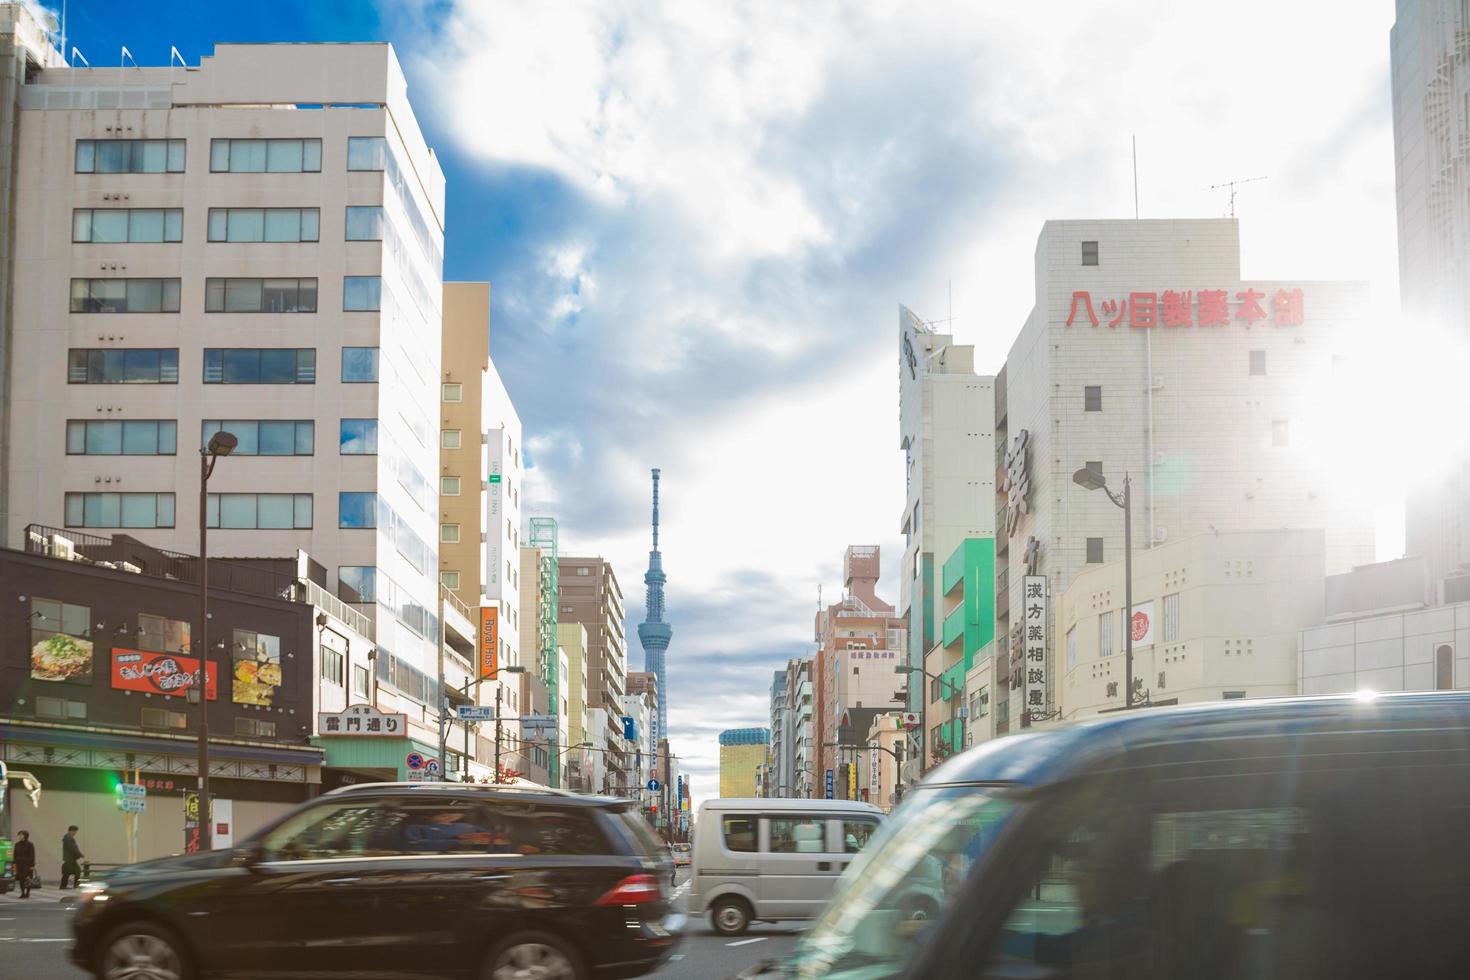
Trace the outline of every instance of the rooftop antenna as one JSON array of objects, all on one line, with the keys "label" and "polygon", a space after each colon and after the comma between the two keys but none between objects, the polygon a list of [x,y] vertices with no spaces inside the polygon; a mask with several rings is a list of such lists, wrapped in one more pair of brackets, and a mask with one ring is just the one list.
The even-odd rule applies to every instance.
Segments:
[{"label": "rooftop antenna", "polygon": [[132,61],[134,67],[139,68],[133,55],[127,46],[122,46],[121,50],[120,65],[120,69],[126,66],[127,61]]},{"label": "rooftop antenna", "polygon": [[1137,160],[1136,133],[1132,135],[1132,157],[1133,179],[1133,192],[1135,211],[1135,220],[1139,219],[1138,175]]},{"label": "rooftop antenna", "polygon": [[1236,215],[1235,205],[1238,185],[1269,179],[1266,175],[1256,177],[1233,180],[1214,185],[1208,188],[1214,190],[1228,187],[1230,191],[1229,204],[1229,217],[1233,219]]},{"label": "rooftop antenna", "polygon": [[74,68],[77,60],[80,59],[85,66],[90,68],[90,64],[83,54],[74,45],[71,50],[70,63],[70,67]]},{"label": "rooftop antenna", "polygon": [[170,52],[170,68],[174,67],[176,60],[179,67],[188,68],[187,62],[177,47],[171,45]]}]

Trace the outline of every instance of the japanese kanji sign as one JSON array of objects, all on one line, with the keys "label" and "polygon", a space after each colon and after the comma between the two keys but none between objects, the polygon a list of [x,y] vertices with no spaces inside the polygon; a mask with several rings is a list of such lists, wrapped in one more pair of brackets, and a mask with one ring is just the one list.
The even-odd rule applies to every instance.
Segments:
[{"label": "japanese kanji sign", "polygon": [[1023,577],[1023,595],[1022,618],[1024,659],[1023,663],[1025,711],[1034,716],[1044,715],[1047,711],[1046,651],[1049,625],[1047,580],[1045,576],[1028,576]]},{"label": "japanese kanji sign", "polygon": [[1015,534],[1029,508],[1030,483],[1029,478],[1029,431],[1022,428],[1013,441],[1011,448],[1006,456],[1006,476],[1001,490],[1007,494],[1007,537]]},{"label": "japanese kanji sign", "polygon": [[407,733],[407,715],[399,713],[384,713],[368,705],[361,704],[349,706],[340,713],[321,712],[318,716],[318,733],[323,736],[405,737]]},{"label": "japanese kanji sign", "polygon": [[1094,328],[1103,326],[1114,329],[1122,325],[1138,329],[1223,328],[1237,322],[1248,328],[1267,323],[1276,327],[1295,327],[1304,324],[1304,301],[1302,288],[1278,288],[1270,293],[1245,286],[1237,291],[1214,289],[1130,292],[1125,295],[1100,297],[1095,304],[1091,291],[1073,291],[1065,327],[1084,324]]}]

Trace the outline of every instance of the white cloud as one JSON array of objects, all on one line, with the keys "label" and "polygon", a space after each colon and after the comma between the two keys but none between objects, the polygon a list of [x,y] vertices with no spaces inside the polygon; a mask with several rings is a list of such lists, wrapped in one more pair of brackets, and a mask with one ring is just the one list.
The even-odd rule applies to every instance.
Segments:
[{"label": "white cloud", "polygon": [[[1391,4],[1242,0],[1231,7],[1127,0],[1111,4],[837,3],[558,0],[534,4],[465,0],[435,14],[434,39],[407,51],[418,103],[516,208],[524,172],[560,181],[557,217],[518,211],[526,244],[483,273],[495,280],[497,361],[520,405],[535,463],[526,496],[562,519],[562,540],[616,560],[632,607],[646,557],[647,467],[663,465],[674,643],[674,735],[699,733],[680,753],[705,767],[696,793],[713,792],[707,723],[761,724],[770,662],[809,640],[817,579],[837,588],[836,560],[846,543],[893,543],[904,478],[896,443],[896,303],[940,318],[952,287],[958,338],[975,343],[981,369],[997,370],[1033,302],[1032,249],[1046,218],[1133,216],[1132,136],[1137,135],[1139,206],[1143,217],[1223,215],[1229,203],[1221,181],[1267,175],[1239,191],[1243,259],[1248,277],[1367,278],[1380,298],[1397,293],[1387,60]],[[692,664],[761,663],[739,690],[700,687]],[[708,616],[680,628],[680,605]],[[746,588],[759,601],[723,602]],[[450,214],[451,240],[467,219]]]}]

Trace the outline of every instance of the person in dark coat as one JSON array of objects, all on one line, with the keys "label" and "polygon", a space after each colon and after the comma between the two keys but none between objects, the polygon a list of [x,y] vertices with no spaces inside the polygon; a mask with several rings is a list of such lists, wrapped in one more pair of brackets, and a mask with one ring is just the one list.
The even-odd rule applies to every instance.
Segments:
[{"label": "person in dark coat", "polygon": [[70,825],[62,840],[62,863],[60,889],[67,889],[69,878],[74,885],[79,886],[79,880],[81,872],[81,861],[84,856],[76,840],[75,836],[79,828],[75,825]]},{"label": "person in dark coat", "polygon": [[20,889],[20,898],[29,898],[36,861],[35,845],[30,841],[28,831],[22,830],[17,832],[17,838],[13,850],[13,860],[15,873]]}]

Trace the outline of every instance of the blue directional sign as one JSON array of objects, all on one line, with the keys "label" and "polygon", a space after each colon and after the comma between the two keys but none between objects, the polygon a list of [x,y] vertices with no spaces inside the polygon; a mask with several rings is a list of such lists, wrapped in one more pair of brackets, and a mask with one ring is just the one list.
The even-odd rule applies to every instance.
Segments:
[{"label": "blue directional sign", "polygon": [[834,799],[834,770],[830,768],[825,770],[825,798],[830,799]]},{"label": "blue directional sign", "polygon": [[655,777],[648,780],[646,787],[648,791],[656,791],[660,789],[661,784]]},{"label": "blue directional sign", "polygon": [[636,728],[636,723],[634,718],[630,716],[622,716],[621,720],[623,729],[624,738],[631,741],[637,739]]}]

